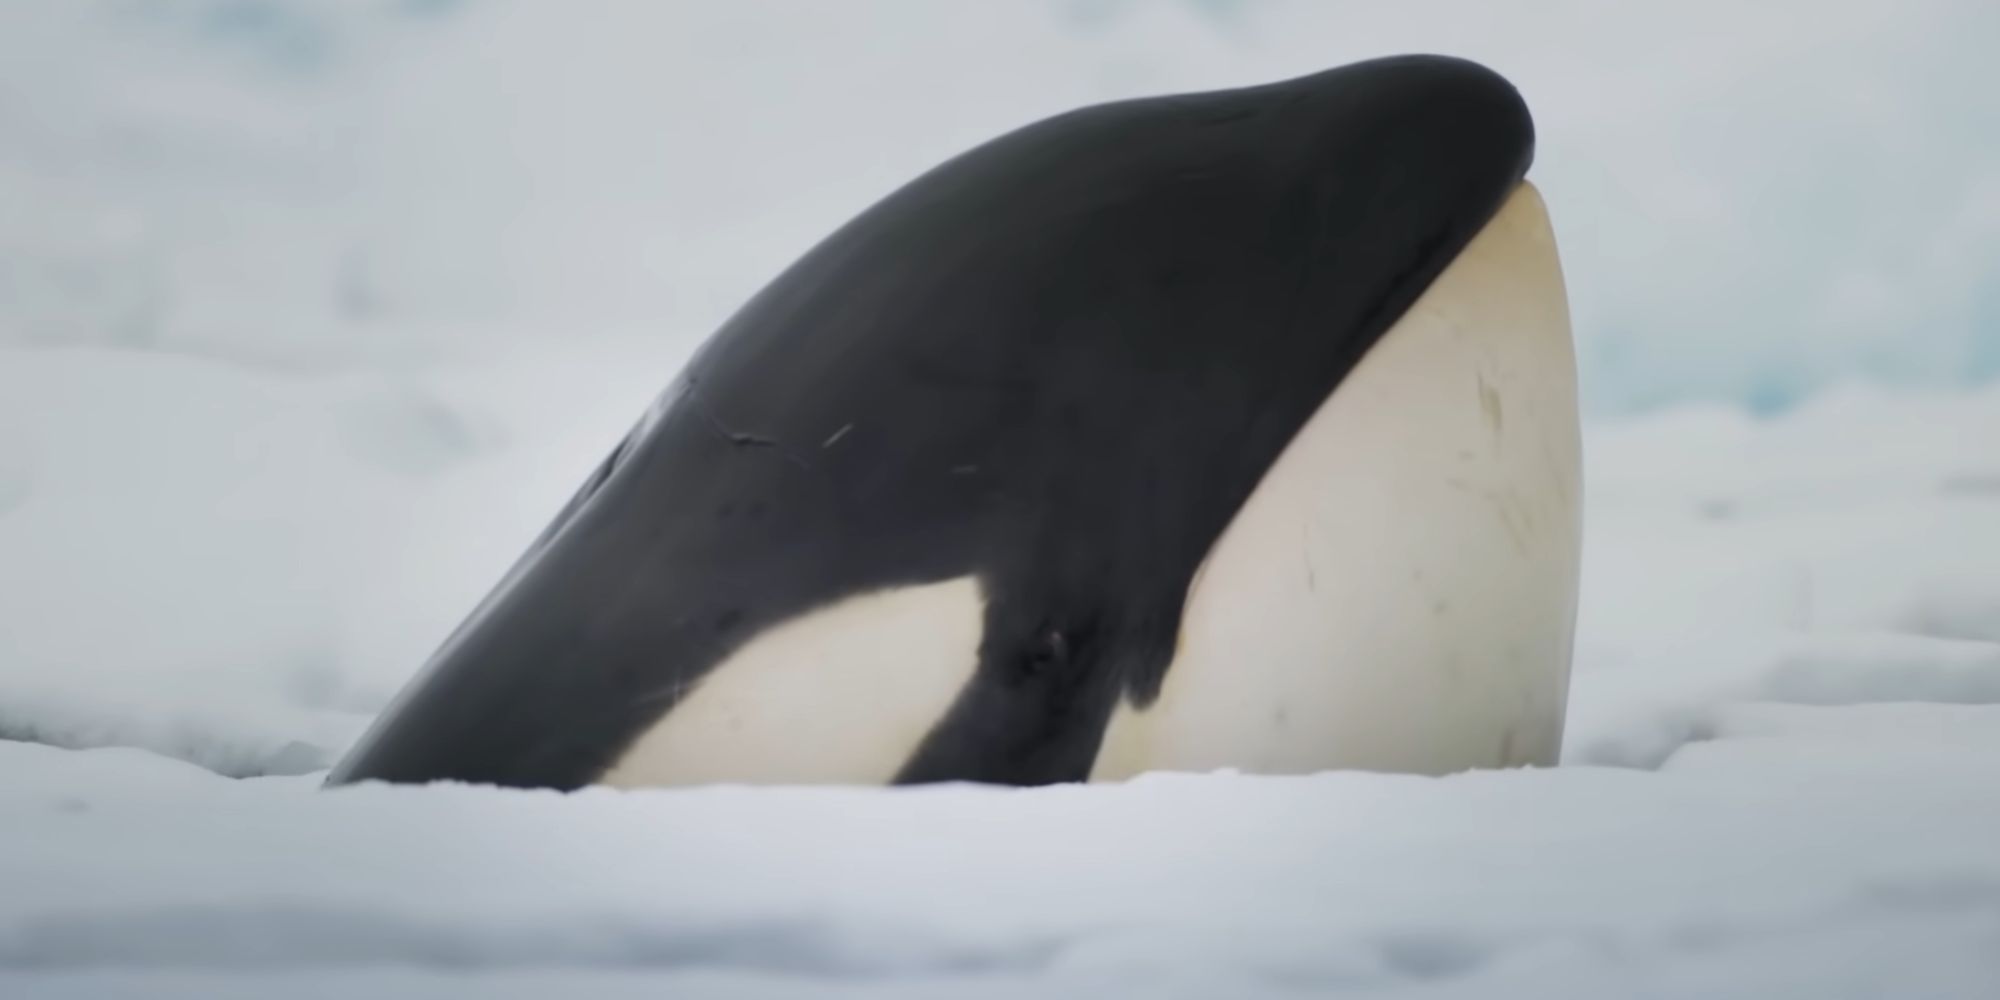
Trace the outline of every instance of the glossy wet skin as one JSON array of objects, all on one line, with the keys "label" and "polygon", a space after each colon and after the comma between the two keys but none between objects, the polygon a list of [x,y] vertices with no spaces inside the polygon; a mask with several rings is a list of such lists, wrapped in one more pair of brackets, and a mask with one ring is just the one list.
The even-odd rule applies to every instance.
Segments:
[{"label": "glossy wet skin", "polygon": [[[710,340],[630,438],[329,779],[440,780],[571,788],[597,781],[718,667],[768,629],[856,595],[976,579],[980,637],[950,704],[893,769],[893,780],[1034,784],[1085,778],[1116,702],[1148,703],[1172,657],[1190,576],[1278,455],[1361,357],[1484,225],[1527,172],[1533,131],[1521,98],[1498,76],[1457,60],[1411,57],[1364,63],[1266,87],[1124,102],[1076,111],[1005,135],[925,174],[837,231],[764,289]],[[810,672],[813,703],[850,714],[899,696],[877,669],[856,687],[833,659]]]}]

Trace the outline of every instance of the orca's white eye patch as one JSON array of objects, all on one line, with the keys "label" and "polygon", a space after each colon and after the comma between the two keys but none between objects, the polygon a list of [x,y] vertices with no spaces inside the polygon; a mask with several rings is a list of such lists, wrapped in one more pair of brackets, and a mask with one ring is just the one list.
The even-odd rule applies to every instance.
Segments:
[{"label": "orca's white eye patch", "polygon": [[976,671],[986,605],[977,578],[968,576],[932,584],[866,592],[805,613],[761,632],[715,666],[651,727],[640,734],[599,780],[605,785],[628,787],[730,783],[823,784],[887,784],[913,754]]}]

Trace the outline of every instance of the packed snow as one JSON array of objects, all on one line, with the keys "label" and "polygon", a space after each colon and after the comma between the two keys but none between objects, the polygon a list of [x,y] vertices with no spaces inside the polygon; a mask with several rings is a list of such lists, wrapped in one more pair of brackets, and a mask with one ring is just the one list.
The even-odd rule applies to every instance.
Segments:
[{"label": "packed snow", "polygon": [[[1942,121],[1971,122],[1958,60],[1993,10],[1983,3],[1756,13],[1695,2],[1617,20],[1572,3],[1505,17],[1421,3],[1393,15],[1311,3],[798,4],[568,5],[0,2],[0,505],[0,998],[503,997],[1873,997],[1913,1000],[2000,997],[2000,391],[1980,380],[2000,338],[1978,262],[2000,246],[1991,175]],[[1483,55],[1528,84],[1544,124],[1539,181],[1558,221],[1594,409],[1585,436],[1587,529],[1576,665],[1562,766],[1447,776],[1155,774],[1127,784],[1036,789],[718,789],[561,795],[460,787],[320,789],[319,779],[652,398],[714,321],[827,227],[923,165],[997,129],[1086,99],[1270,78],[1411,47]],[[1801,160],[1907,175],[1921,153],[1924,183],[1867,188],[1833,174],[1747,216]],[[1846,204],[1857,213],[1778,247],[1764,227]],[[1785,122],[1788,146],[1727,158]],[[1682,31],[1672,66],[1635,56]],[[1603,46],[1552,42],[1565,21]],[[1858,156],[1853,121],[1882,127]]]}]

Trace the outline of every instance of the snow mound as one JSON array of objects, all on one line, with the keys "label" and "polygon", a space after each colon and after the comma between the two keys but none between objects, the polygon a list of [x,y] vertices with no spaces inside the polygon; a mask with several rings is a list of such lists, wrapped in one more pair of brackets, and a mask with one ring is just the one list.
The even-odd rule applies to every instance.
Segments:
[{"label": "snow mound", "polygon": [[634,353],[498,355],[483,366],[307,373],[264,369],[226,360],[94,349],[0,349],[0,737],[68,747],[138,746],[237,776],[322,770],[345,748],[644,406],[672,364]]},{"label": "snow mound", "polygon": [[[1895,634],[1821,635],[1779,637],[1748,636],[1716,641],[1703,653],[1684,649],[1654,662],[1579,672],[1573,684],[1564,760],[1574,763],[1653,768],[1684,745],[1723,732],[1745,703],[1776,703],[1781,706],[1865,706],[1885,702],[1926,702],[1938,709],[2000,705],[2000,645]],[[1866,714],[1834,714],[1830,718],[1875,720]]]}]

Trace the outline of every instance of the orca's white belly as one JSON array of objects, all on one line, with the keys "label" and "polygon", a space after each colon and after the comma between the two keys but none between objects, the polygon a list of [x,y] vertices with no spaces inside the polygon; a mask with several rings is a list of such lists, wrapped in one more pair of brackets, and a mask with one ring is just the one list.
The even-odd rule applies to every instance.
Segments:
[{"label": "orca's white belly", "polygon": [[1561,742],[1572,647],[1581,536],[1580,451],[1574,356],[1560,268],[1546,211],[1535,188],[1526,183],[1371,351],[1295,437],[1210,553],[1190,585],[1178,650],[1156,701],[1118,707],[1091,777],[1112,780],[1152,770],[1214,770],[1296,773],[1342,768],[1436,774],[1476,767],[1554,764]]}]

